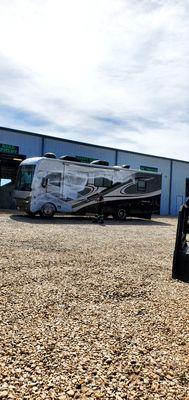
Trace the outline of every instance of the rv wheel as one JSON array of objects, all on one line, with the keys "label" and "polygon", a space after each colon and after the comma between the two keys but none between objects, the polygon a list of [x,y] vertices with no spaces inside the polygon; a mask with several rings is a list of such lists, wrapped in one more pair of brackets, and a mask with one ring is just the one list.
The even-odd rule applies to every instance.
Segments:
[{"label": "rv wheel", "polygon": [[118,220],[125,220],[127,216],[127,213],[125,208],[120,208],[122,207],[118,208],[116,216]]},{"label": "rv wheel", "polygon": [[42,218],[51,218],[53,217],[56,210],[55,206],[51,203],[47,203],[43,205],[39,213]]}]

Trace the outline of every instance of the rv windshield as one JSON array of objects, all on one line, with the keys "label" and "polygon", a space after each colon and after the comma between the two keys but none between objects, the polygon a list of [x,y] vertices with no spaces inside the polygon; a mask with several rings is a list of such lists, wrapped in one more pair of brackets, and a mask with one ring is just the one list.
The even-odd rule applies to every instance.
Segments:
[{"label": "rv windshield", "polygon": [[19,168],[18,172],[15,185],[15,189],[17,190],[26,191],[30,191],[31,189],[32,181],[34,173],[35,165],[23,165]]}]

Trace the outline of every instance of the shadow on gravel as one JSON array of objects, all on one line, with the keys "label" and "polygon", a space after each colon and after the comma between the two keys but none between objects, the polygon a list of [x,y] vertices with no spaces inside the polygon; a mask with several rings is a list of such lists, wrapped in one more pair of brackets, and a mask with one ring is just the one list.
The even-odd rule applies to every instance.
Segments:
[{"label": "shadow on gravel", "polygon": [[[38,216],[37,215],[34,219],[26,215],[18,215],[14,214],[9,216],[11,219],[19,222],[33,224],[48,224],[52,225],[61,224],[93,224],[94,219],[93,217],[79,216],[55,216],[51,219],[44,219]],[[94,225],[99,225],[103,227],[103,226],[110,225],[114,226],[117,225],[122,225],[151,226],[170,226],[173,224],[156,220],[145,220],[137,218],[128,218],[124,221],[117,221],[112,218],[109,218],[104,221],[104,224],[99,224],[95,223]]]}]

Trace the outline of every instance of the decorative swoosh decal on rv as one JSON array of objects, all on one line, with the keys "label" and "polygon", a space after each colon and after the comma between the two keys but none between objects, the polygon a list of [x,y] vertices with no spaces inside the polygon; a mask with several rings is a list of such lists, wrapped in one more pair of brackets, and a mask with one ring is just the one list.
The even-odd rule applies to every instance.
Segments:
[{"label": "decorative swoosh decal on rv", "polygon": [[[123,200],[139,198],[150,197],[154,195],[153,193],[157,194],[157,189],[153,188],[149,190],[148,195],[145,191],[144,193],[136,191],[136,187],[137,183],[135,179],[130,179],[125,182],[120,183],[120,182],[115,184],[110,187],[112,188],[107,188],[103,189],[100,193],[103,194],[104,198],[104,202],[112,201],[112,198],[117,199],[123,199]],[[99,192],[98,190],[98,192],[82,200],[76,199],[72,204],[73,209],[77,208],[79,205],[79,207],[92,205],[96,203]],[[131,188],[132,186],[135,188],[134,193],[127,193],[128,188]],[[144,180],[147,181],[153,180],[153,177],[149,177]],[[137,179],[142,179],[140,175]],[[159,195],[159,190],[158,193]]]},{"label": "decorative swoosh decal on rv", "polygon": [[[127,200],[134,200],[146,198],[152,198],[161,194],[161,190],[158,190],[147,194],[146,193],[137,195],[136,196],[132,195],[125,197],[127,196],[109,196],[105,198],[105,204],[111,202],[113,197],[113,202]],[[96,204],[96,201],[92,200],[94,201],[88,201],[80,203],[79,203],[72,205],[73,209],[76,211],[83,208],[83,207],[87,207]]]}]

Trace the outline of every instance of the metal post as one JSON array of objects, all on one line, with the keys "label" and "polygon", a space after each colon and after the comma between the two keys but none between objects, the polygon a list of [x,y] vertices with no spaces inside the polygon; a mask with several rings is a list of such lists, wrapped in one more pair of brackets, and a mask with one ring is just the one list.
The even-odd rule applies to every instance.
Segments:
[{"label": "metal post", "polygon": [[115,165],[117,165],[118,161],[118,151],[119,150],[115,149]]},{"label": "metal post", "polygon": [[41,138],[41,156],[43,157],[44,156],[44,152],[45,138],[43,135]]},{"label": "metal post", "polygon": [[172,189],[172,182],[173,166],[173,160],[171,160],[170,165],[170,176],[169,191],[169,216],[171,213],[171,205]]}]

